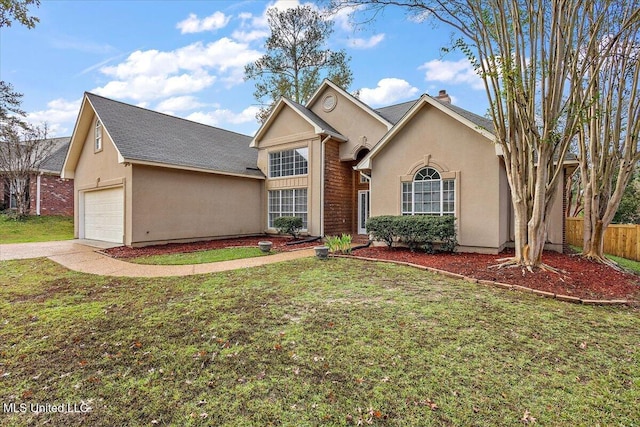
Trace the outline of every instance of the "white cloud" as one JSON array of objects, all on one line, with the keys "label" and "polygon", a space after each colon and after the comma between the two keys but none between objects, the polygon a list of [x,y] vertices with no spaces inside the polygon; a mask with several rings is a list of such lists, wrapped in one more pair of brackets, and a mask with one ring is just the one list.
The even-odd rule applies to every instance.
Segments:
[{"label": "white cloud", "polygon": [[204,104],[198,101],[197,97],[191,96],[178,96],[176,97],[172,97],[164,100],[157,105],[156,111],[162,112],[173,115],[177,111],[187,111],[195,109],[203,106]]},{"label": "white cloud", "polygon": [[476,73],[467,59],[463,59],[456,61],[449,61],[433,60],[426,63],[419,67],[420,70],[425,70],[425,80],[429,82],[439,82],[451,84],[468,84],[474,89],[482,90],[484,87],[482,80]]},{"label": "white cloud", "polygon": [[260,109],[255,106],[251,106],[238,113],[234,113],[233,111],[226,109],[218,109],[213,111],[203,112],[201,111],[192,113],[186,117],[186,119],[214,126],[218,126],[223,123],[238,124],[248,123],[256,121],[256,115]]},{"label": "white cloud", "polygon": [[180,22],[176,26],[176,28],[180,29],[182,34],[205,32],[206,31],[215,31],[225,27],[229,22],[232,16],[227,16],[221,12],[217,11],[209,16],[201,19],[200,20],[196,14],[189,14],[188,18]]},{"label": "white cloud", "polygon": [[247,43],[265,38],[267,38],[270,34],[268,30],[252,29],[254,30],[245,31],[241,30],[237,30],[232,33],[232,37],[237,40],[241,42]]},{"label": "white cloud", "polygon": [[419,91],[419,89],[412,86],[406,81],[398,78],[386,78],[379,81],[376,88],[364,88],[360,90],[360,100],[369,105],[375,106],[380,105],[388,105],[400,100],[409,98],[415,96]]},{"label": "white cloud", "polygon": [[203,72],[191,74],[183,74],[171,76],[152,76],[140,75],[124,81],[111,81],[104,86],[93,90],[97,94],[111,98],[129,98],[138,101],[142,101],[172,96],[189,93],[194,93],[204,89],[214,84],[216,77]]},{"label": "white cloud", "polygon": [[39,125],[46,122],[49,127],[49,136],[70,136],[73,130],[74,123],[77,117],[81,102],[81,99],[70,101],[60,98],[47,102],[47,110],[34,111],[27,114],[27,121],[33,124]]},{"label": "white cloud", "polygon": [[369,39],[357,38],[349,39],[348,44],[352,47],[358,49],[367,49],[372,48],[376,46],[384,40],[386,34],[382,33],[371,36]]},{"label": "white cloud", "polygon": [[99,69],[105,76],[114,79],[93,91],[107,97],[132,99],[138,101],[146,101],[165,97],[190,94],[210,86],[220,79],[231,85],[242,82],[242,72],[245,65],[256,60],[261,56],[260,52],[249,48],[248,44],[235,41],[225,37],[210,43],[197,42],[171,51],[150,50],[133,52],[120,64]]}]

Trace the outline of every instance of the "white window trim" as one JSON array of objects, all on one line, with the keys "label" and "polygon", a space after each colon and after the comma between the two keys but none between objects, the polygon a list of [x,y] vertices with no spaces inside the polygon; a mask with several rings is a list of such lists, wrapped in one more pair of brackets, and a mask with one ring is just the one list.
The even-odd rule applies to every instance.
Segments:
[{"label": "white window trim", "polygon": [[[406,181],[401,183],[401,215],[432,215],[437,216],[452,215],[456,216],[457,200],[457,190],[456,179],[449,178],[445,179],[442,178],[442,173],[431,167],[422,167],[414,175],[413,180],[409,182]],[[440,182],[439,189],[439,201],[440,207],[439,212],[416,212],[415,182]],[[444,198],[445,190],[445,182],[451,182],[453,185],[453,210],[449,211],[444,211],[444,206],[445,202]],[[438,179],[424,180],[416,181],[415,178],[423,169],[431,169],[437,173],[440,178]],[[410,184],[411,194],[411,211],[405,210],[405,201],[404,203],[405,187],[404,186]]]},{"label": "white window trim", "polygon": [[[309,201],[308,197],[309,193],[308,188],[286,188],[282,189],[277,189],[269,190],[267,194],[267,228],[270,230],[275,230],[275,228],[271,225],[270,216],[272,214],[269,193],[274,192],[280,192],[278,214],[282,217],[282,191],[294,190],[293,195],[293,202],[292,200],[293,211],[292,216],[297,216],[296,214],[306,214],[306,227],[302,227],[301,231],[308,231],[309,213],[308,205]],[[296,193],[301,190],[306,190],[306,203],[304,212],[300,211],[296,211]]]},{"label": "white window trim", "polygon": [[102,151],[103,147],[103,126],[99,118],[98,120],[97,118],[94,130],[94,152],[98,152]]},{"label": "white window trim", "polygon": [[[307,176],[309,172],[309,148],[310,147],[306,146],[299,147],[283,150],[269,152],[268,157],[268,176],[270,179],[274,179],[289,178],[294,177]],[[306,161],[306,173],[295,174],[295,163],[294,161],[293,169],[294,173],[291,175],[282,175],[282,162],[280,157],[280,170],[281,174],[278,176],[273,176],[272,160],[272,155],[276,154],[280,154],[281,157],[283,153],[291,151],[295,152],[302,149],[306,149],[307,156]]]}]

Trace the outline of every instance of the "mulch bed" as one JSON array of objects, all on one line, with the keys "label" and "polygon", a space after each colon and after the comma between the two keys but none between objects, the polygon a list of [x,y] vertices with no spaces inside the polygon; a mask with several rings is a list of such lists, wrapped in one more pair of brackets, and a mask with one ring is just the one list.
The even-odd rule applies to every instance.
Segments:
[{"label": "mulch bed", "polygon": [[545,252],[543,256],[544,263],[563,272],[559,274],[538,270],[531,273],[521,268],[488,268],[500,263],[498,259],[513,256],[513,252],[506,251],[498,255],[491,255],[470,253],[436,254],[431,255],[402,248],[370,247],[355,251],[354,255],[363,257],[406,262],[438,269],[481,280],[486,280],[521,286],[542,291],[589,300],[621,300],[640,301],[640,277],[632,274],[619,272],[607,266],[586,260],[574,255]]},{"label": "mulch bed", "polygon": [[[354,255],[363,257],[406,262],[438,269],[481,280],[486,280],[522,286],[537,290],[589,300],[619,300],[640,301],[640,276],[619,272],[607,266],[588,261],[576,256],[545,251],[543,258],[545,263],[563,272],[559,274],[540,270],[531,273],[519,268],[488,268],[499,263],[498,259],[513,256],[513,252],[506,251],[498,255],[467,253],[453,253],[427,254],[419,252],[412,252],[405,248],[369,247],[354,251]],[[179,244],[168,244],[138,248],[120,247],[104,250],[107,255],[123,259],[151,255],[182,253],[241,246],[256,247],[259,241],[268,240],[273,242],[273,250],[281,252],[308,248],[321,245],[321,240],[292,245],[286,244],[293,242],[293,238],[282,236],[257,236],[250,237]]]},{"label": "mulch bed", "polygon": [[201,251],[234,247],[257,247],[259,241],[270,241],[273,243],[272,250],[279,252],[283,252],[297,250],[321,245],[321,241],[308,242],[304,243],[305,238],[301,238],[295,241],[291,237],[279,236],[256,236],[233,239],[216,240],[188,243],[174,243],[136,248],[133,248],[124,246],[103,250],[104,253],[114,258],[126,259],[144,256],[194,252]]}]

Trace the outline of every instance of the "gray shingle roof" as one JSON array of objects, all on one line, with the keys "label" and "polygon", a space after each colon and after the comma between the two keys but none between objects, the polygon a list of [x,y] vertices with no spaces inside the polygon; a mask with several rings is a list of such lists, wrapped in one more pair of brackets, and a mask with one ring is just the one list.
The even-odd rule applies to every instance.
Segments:
[{"label": "gray shingle roof", "polygon": [[402,103],[381,108],[374,110],[387,121],[394,125],[398,123],[402,117],[406,114],[417,101],[418,100],[413,100]]},{"label": "gray shingle roof", "polygon": [[[385,107],[379,108],[375,110],[378,114],[394,125],[398,123],[403,116],[409,111],[418,100],[413,100],[402,103]],[[491,120],[449,103],[443,102],[434,97],[431,97],[446,107],[480,127],[492,132],[494,128]]]},{"label": "gray shingle roof", "polygon": [[126,160],[141,161],[230,173],[254,176],[264,176],[257,168],[257,150],[249,147],[252,138],[248,136],[127,104],[90,93],[86,93],[88,98],[120,153]]},{"label": "gray shingle roof", "polygon": [[476,125],[492,133],[494,132],[494,126],[492,120],[481,116],[459,107],[449,103],[439,101],[443,105],[470,121]]},{"label": "gray shingle roof", "polygon": [[325,121],[318,116],[312,111],[306,107],[292,100],[288,100],[292,106],[297,109],[299,113],[303,114],[320,128],[328,132],[334,136],[342,137],[346,140],[344,136]]},{"label": "gray shingle roof", "polygon": [[53,146],[51,154],[40,164],[40,169],[45,171],[54,172],[59,174],[61,172],[70,143],[71,137],[60,137],[51,139]]}]

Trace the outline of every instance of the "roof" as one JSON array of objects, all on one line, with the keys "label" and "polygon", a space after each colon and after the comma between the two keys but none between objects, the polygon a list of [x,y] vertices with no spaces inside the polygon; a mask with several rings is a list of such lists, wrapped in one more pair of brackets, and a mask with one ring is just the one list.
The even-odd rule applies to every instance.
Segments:
[{"label": "roof", "polygon": [[158,164],[218,172],[263,177],[262,173],[256,168],[258,151],[249,147],[252,137],[161,113],[113,100],[87,92],[86,96],[124,161],[134,163],[138,162]]},{"label": "roof", "polygon": [[388,121],[394,125],[398,123],[400,120],[418,100],[409,101],[402,103],[394,105],[378,108],[380,109],[375,110],[378,114]]},{"label": "roof", "polygon": [[72,137],[61,137],[59,138],[53,138],[50,140],[53,146],[51,154],[40,164],[40,170],[48,172],[53,172],[58,174],[61,172],[69,146]]},{"label": "roof", "polygon": [[389,129],[395,124],[388,121],[388,120],[367,104],[363,102],[357,97],[338,86],[326,77],[306,104],[307,107],[310,107],[318,101],[320,96],[328,87],[341,94],[363,110],[365,112],[373,117]]},{"label": "roof", "polygon": [[371,169],[371,161],[400,131],[405,126],[410,122],[420,109],[424,106],[429,105],[443,112],[459,122],[463,125],[475,130],[489,140],[493,141],[495,137],[492,131],[494,127],[491,121],[447,102],[440,101],[434,97],[425,94],[417,100],[379,109],[380,114],[385,114],[389,116],[389,120],[397,120],[394,124],[393,128],[386,134],[358,164],[356,168],[360,170]]},{"label": "roof", "polygon": [[312,111],[306,107],[292,100],[287,100],[290,105],[301,114],[306,117],[307,120],[313,122],[314,126],[318,128],[322,129],[322,133],[336,137],[339,139],[347,140],[347,138],[342,135],[330,125],[316,114]]},{"label": "roof", "polygon": [[[460,116],[468,120],[479,127],[488,131],[494,134],[494,125],[492,120],[491,120],[454,105],[449,103],[438,101],[443,105],[456,113]],[[432,97],[433,99],[437,99]]]},{"label": "roof", "polygon": [[265,121],[261,126],[254,136],[251,142],[251,147],[257,147],[258,141],[262,138],[276,118],[281,110],[286,106],[290,107],[294,111],[304,120],[312,126],[316,135],[328,135],[340,141],[346,141],[349,139],[341,134],[325,121],[308,108],[294,101],[284,97],[281,97],[274,107]]}]

